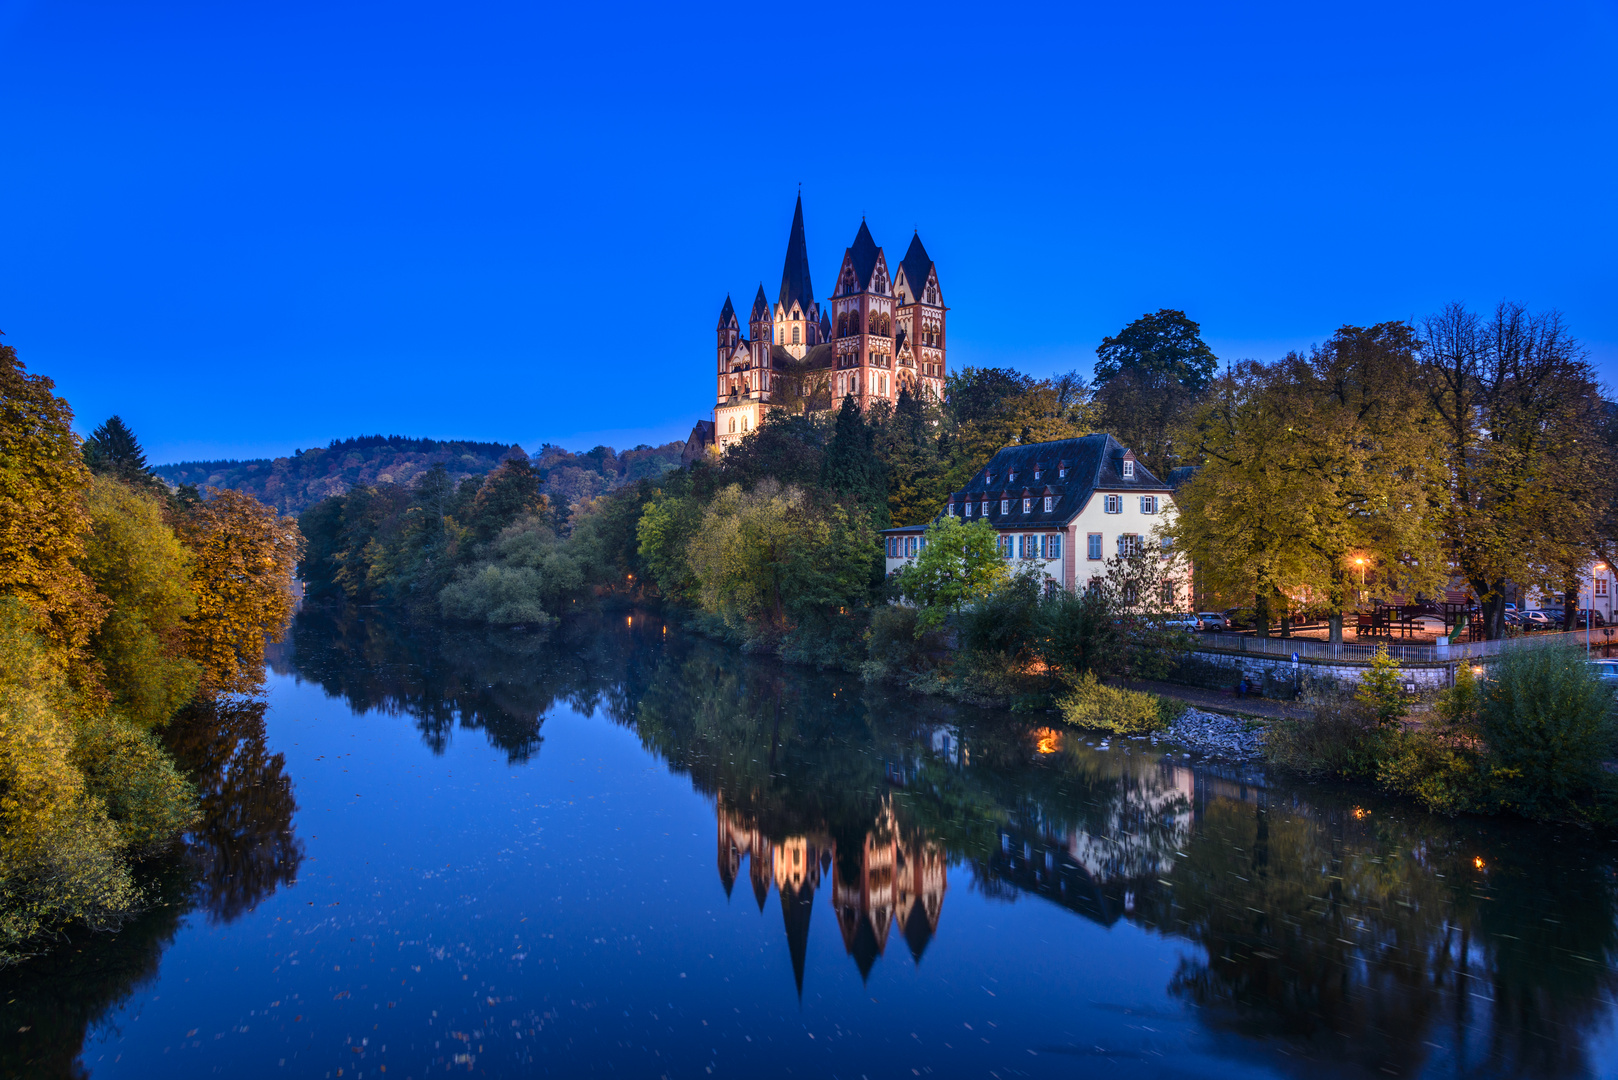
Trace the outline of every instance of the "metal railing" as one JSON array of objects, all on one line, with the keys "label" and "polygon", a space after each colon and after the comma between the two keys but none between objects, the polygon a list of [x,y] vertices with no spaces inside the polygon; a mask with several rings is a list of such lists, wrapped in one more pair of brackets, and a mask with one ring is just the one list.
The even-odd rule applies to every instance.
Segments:
[{"label": "metal railing", "polygon": [[1197,649],[1210,649],[1223,652],[1288,657],[1295,653],[1302,659],[1342,661],[1352,663],[1370,662],[1379,647],[1385,647],[1390,656],[1404,663],[1435,663],[1491,657],[1510,649],[1561,644],[1604,650],[1609,644],[1618,645],[1618,634],[1608,638],[1602,631],[1608,628],[1596,627],[1588,631],[1540,632],[1492,640],[1439,645],[1405,643],[1398,640],[1351,641],[1335,644],[1297,637],[1261,637],[1220,632],[1197,634]]}]

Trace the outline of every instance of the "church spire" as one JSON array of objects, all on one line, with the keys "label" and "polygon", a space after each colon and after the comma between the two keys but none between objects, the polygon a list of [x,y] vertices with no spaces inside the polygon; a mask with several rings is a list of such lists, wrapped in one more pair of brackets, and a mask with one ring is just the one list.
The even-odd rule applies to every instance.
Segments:
[{"label": "church spire", "polygon": [[790,311],[795,300],[801,310],[807,313],[814,301],[806,245],[801,196],[800,192],[797,201],[784,264],[782,280],[777,302],[781,308]]}]

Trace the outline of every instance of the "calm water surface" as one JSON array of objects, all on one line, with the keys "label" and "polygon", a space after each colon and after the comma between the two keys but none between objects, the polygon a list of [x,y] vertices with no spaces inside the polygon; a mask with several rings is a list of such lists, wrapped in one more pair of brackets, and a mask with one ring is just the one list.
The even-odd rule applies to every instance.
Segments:
[{"label": "calm water surface", "polygon": [[1355,791],[1273,785],[1142,740],[1102,743],[998,714],[972,712],[741,656],[640,615],[580,620],[554,635],[401,629],[375,610],[300,614],[292,641],[275,652],[268,702],[187,719],[170,736],[205,794],[206,822],[151,883],[162,905],[116,938],[82,941],[3,978],[0,1065],[6,1076],[425,1077],[438,1074],[669,1077],[1390,1076],[1618,1076],[1618,879],[1613,845],[1580,833],[1428,817]]}]

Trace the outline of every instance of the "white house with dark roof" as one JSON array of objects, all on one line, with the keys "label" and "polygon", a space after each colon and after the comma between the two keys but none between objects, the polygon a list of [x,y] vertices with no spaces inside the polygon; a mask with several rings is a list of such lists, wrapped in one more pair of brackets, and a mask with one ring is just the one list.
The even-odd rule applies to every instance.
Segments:
[{"label": "white house with dark roof", "polygon": [[[1094,578],[1105,577],[1107,559],[1145,549],[1156,530],[1174,515],[1173,488],[1155,476],[1111,435],[1094,433],[1079,438],[1004,447],[977,473],[963,491],[952,492],[940,516],[953,515],[967,522],[988,519],[999,534],[1002,555],[1010,560],[1030,560],[1040,564],[1051,581],[1069,590],[1081,590]],[[887,569],[891,573],[910,563],[920,549],[926,524],[883,530]],[[1174,609],[1189,609],[1191,575],[1188,567],[1176,589]]]}]

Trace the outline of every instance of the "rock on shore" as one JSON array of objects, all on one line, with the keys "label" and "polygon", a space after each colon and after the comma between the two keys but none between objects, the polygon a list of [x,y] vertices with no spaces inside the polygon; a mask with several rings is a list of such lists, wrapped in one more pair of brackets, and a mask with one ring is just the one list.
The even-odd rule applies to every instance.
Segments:
[{"label": "rock on shore", "polygon": [[1262,756],[1261,731],[1250,729],[1248,722],[1241,719],[1188,707],[1168,730],[1158,737],[1182,744],[1189,749],[1234,762],[1258,761]]}]

